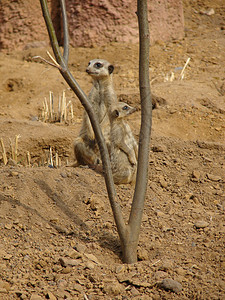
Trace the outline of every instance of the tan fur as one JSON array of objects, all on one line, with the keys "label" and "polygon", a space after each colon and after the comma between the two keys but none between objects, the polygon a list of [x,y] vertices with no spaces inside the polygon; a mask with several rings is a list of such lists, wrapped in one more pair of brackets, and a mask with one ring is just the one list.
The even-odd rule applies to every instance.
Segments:
[{"label": "tan fur", "polygon": [[[94,59],[89,62],[86,72],[92,77],[93,81],[93,86],[89,94],[88,99],[91,103],[93,107],[98,119],[104,136],[107,144],[109,144],[109,139],[110,127],[109,116],[108,112],[111,110],[111,106],[117,104],[117,98],[113,86],[112,73],[114,68],[108,61],[100,59]],[[81,164],[84,165],[93,165],[97,164],[101,162],[100,156],[94,133],[91,124],[90,120],[86,112],[84,112],[82,126],[80,131],[79,136],[74,143],[74,153],[77,161],[77,165]]]},{"label": "tan fur", "polygon": [[136,178],[137,164],[138,150],[138,146],[137,142],[134,137],[130,127],[123,119],[135,111],[136,109],[123,102],[119,102],[112,110],[110,116],[111,128],[110,137],[111,145],[110,156],[113,175],[114,183],[117,184],[121,184],[134,183]]}]

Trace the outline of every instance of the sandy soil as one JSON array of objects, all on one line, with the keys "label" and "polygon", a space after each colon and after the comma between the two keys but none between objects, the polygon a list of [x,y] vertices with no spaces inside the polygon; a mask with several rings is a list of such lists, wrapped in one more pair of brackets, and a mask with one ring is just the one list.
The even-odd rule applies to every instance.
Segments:
[{"label": "sandy soil", "polygon": [[[224,164],[225,145],[224,141],[225,87],[224,27],[225,23],[223,1],[199,1],[190,8],[189,1],[185,1],[185,40],[167,43],[159,42],[151,48],[151,59],[150,68],[152,92],[160,102],[153,112],[153,123],[149,164],[148,186],[139,246],[139,262],[133,265],[122,265],[120,246],[102,176],[87,168],[72,168],[65,165],[73,162],[72,144],[79,131],[82,115],[82,106],[70,90],[57,70],[32,59],[35,54],[46,57],[46,49],[29,49],[25,51],[0,54],[0,106],[0,136],[4,142],[9,162],[5,167],[0,153],[0,299],[7,299],[135,299],[225,299],[224,222],[225,201],[224,186]],[[84,70],[89,60],[98,57],[107,59],[115,65],[114,83],[119,99],[124,100],[138,108],[137,112],[128,121],[138,139],[140,122],[140,104],[138,88],[138,45],[122,44],[110,44],[103,47],[71,49],[69,64],[72,73],[86,93],[91,89],[91,82]],[[66,124],[40,122],[40,112],[44,98],[49,98],[49,91],[53,91],[56,101],[65,89],[67,100],[73,102],[74,120]],[[117,187],[118,196],[126,219],[131,205],[133,189],[130,185]],[[162,288],[161,283],[164,278],[170,278],[182,284],[182,291],[169,291]],[[49,168],[47,161],[50,146],[54,155],[58,153],[62,163],[61,168]],[[10,138],[13,145],[16,134],[19,135],[18,164],[11,160]],[[181,70],[189,56],[191,58],[183,80],[179,80]],[[208,16],[205,11],[212,7],[216,13]],[[27,150],[31,157],[31,166],[27,162]],[[175,80],[168,81],[174,75]]]}]

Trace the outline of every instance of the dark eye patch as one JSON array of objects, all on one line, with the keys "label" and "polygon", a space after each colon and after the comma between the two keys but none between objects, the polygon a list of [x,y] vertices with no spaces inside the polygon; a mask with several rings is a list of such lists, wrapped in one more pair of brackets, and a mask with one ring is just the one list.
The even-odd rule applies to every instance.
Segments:
[{"label": "dark eye patch", "polygon": [[96,63],[95,63],[94,67],[98,68],[102,68],[103,66],[104,65],[99,62],[98,62]]},{"label": "dark eye patch", "polygon": [[122,110],[123,109],[124,110],[128,110],[129,107],[127,105],[123,106]]}]

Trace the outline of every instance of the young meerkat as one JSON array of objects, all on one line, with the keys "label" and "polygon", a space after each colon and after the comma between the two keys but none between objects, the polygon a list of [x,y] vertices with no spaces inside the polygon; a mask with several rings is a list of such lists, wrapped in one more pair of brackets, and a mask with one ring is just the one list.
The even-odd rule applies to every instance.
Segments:
[{"label": "young meerkat", "polygon": [[[117,97],[115,91],[114,91],[112,75],[114,68],[114,66],[107,61],[102,59],[94,59],[89,62],[86,71],[93,79],[93,86],[88,96],[88,99],[92,105],[99,122],[105,139],[108,147],[109,147],[109,137],[110,129],[109,112],[111,109],[111,107],[117,103]],[[83,120],[81,129],[78,138],[75,139],[74,146],[74,151],[75,157],[77,161],[77,165],[95,165],[101,162],[99,151],[95,137],[88,114],[84,111]]]},{"label": "young meerkat", "polygon": [[132,184],[135,182],[137,169],[138,145],[129,125],[125,122],[124,118],[133,113],[136,109],[127,104],[123,102],[119,102],[112,110],[110,116],[111,127],[110,136],[111,147],[110,152],[110,157],[111,163],[114,182],[116,184],[126,184],[130,183]]}]

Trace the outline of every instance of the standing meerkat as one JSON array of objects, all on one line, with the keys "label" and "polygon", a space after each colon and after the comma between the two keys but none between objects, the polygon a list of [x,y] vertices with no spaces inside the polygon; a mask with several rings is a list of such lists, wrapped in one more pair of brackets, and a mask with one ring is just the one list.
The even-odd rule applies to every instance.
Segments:
[{"label": "standing meerkat", "polygon": [[110,117],[111,126],[110,137],[111,146],[110,153],[110,157],[111,163],[114,182],[116,184],[125,184],[129,183],[133,184],[135,182],[137,169],[138,145],[136,140],[134,137],[130,127],[125,121],[124,118],[133,113],[136,109],[123,102],[119,102],[112,110]]},{"label": "standing meerkat", "polygon": [[[114,91],[112,75],[114,68],[114,66],[107,61],[102,59],[95,59],[90,61],[87,67],[86,72],[92,77],[93,81],[93,86],[88,96],[88,100],[89,100],[93,107],[101,128],[108,147],[109,147],[109,137],[110,129],[109,112],[111,109],[111,107],[117,103],[117,97],[115,91]],[[77,165],[95,165],[100,163],[101,161],[98,147],[96,142],[95,137],[88,114],[84,111],[83,120],[81,129],[78,138],[75,139],[74,146],[74,151],[75,157],[77,161]]]}]

